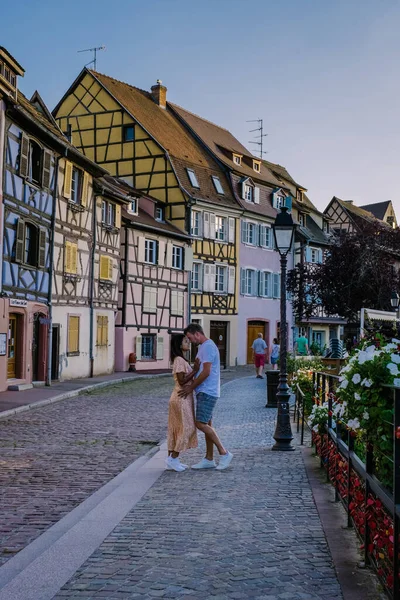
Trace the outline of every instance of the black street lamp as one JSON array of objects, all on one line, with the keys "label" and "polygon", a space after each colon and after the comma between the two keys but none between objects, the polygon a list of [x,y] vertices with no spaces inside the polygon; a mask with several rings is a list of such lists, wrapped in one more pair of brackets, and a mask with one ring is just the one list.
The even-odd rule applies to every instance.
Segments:
[{"label": "black street lamp", "polygon": [[293,242],[296,226],[293,222],[291,215],[287,211],[287,207],[282,207],[281,212],[277,214],[273,228],[276,247],[280,255],[281,270],[280,293],[280,331],[281,335],[280,344],[280,372],[278,390],[276,396],[278,403],[277,420],[275,432],[273,436],[276,442],[271,450],[290,451],[294,450],[290,443],[293,438],[290,420],[289,404],[290,394],[287,382],[287,349],[286,292],[287,254],[290,252]]},{"label": "black street lamp", "polygon": [[397,312],[398,308],[399,308],[400,299],[398,294],[396,291],[392,291],[391,296],[391,305],[393,309]]}]

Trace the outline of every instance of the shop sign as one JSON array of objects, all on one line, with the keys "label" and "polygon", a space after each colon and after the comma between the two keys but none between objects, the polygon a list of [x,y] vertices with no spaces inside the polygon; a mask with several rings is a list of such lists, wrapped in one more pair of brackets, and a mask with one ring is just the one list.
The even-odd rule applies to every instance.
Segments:
[{"label": "shop sign", "polygon": [[10,299],[9,302],[10,306],[18,306],[23,307],[27,306],[28,301],[24,299]]}]

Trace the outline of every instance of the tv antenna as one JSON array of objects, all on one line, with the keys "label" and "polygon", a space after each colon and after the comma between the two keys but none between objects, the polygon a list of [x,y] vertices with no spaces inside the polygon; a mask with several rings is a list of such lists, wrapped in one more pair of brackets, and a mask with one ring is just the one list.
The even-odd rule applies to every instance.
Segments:
[{"label": "tv antenna", "polygon": [[255,136],[257,141],[249,141],[249,143],[258,145],[259,146],[260,158],[262,159],[264,154],[268,154],[266,153],[268,152],[263,150],[263,138],[268,136],[267,135],[269,134],[264,134],[263,131],[263,119],[258,119],[254,120],[249,120],[245,122],[256,122],[260,125],[255,129],[248,131],[251,132],[259,132],[259,136]]},{"label": "tv antenna", "polygon": [[77,51],[78,53],[89,52],[93,52],[93,59],[88,63],[84,66],[86,67],[92,64],[93,64],[93,68],[96,72],[97,56],[97,52],[103,50],[107,48],[103,45],[99,47],[95,47],[88,49]]}]

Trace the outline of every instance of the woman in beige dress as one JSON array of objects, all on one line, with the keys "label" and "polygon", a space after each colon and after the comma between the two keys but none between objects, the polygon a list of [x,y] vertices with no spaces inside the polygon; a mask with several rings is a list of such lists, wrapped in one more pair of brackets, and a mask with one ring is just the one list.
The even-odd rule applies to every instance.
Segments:
[{"label": "woman in beige dress", "polygon": [[180,472],[186,469],[187,465],[182,464],[179,459],[179,454],[188,449],[197,447],[198,443],[195,422],[193,393],[182,398],[178,394],[181,387],[191,380],[200,368],[196,359],[193,370],[182,354],[190,349],[190,343],[187,337],[182,334],[177,334],[172,337],[171,342],[171,358],[173,362],[172,370],[175,381],[175,386],[169,402],[168,429],[167,443],[168,445],[168,457],[165,462],[168,468]]}]

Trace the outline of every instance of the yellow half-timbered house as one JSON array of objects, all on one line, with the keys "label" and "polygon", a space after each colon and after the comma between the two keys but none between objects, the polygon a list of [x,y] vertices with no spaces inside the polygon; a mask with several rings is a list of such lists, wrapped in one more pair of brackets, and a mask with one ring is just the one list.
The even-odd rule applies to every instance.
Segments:
[{"label": "yellow half-timbered house", "polygon": [[89,158],[105,168],[114,176],[121,178],[135,188],[156,199],[166,221],[193,236],[193,268],[191,282],[191,320],[200,322],[209,336],[218,344],[223,365],[235,364],[237,356],[238,262],[239,220],[241,212],[224,169],[207,151],[184,126],[169,107],[166,97],[167,89],[160,81],[147,92],[85,68],[55,108],[53,114],[62,130],[72,135],[73,143]]}]

